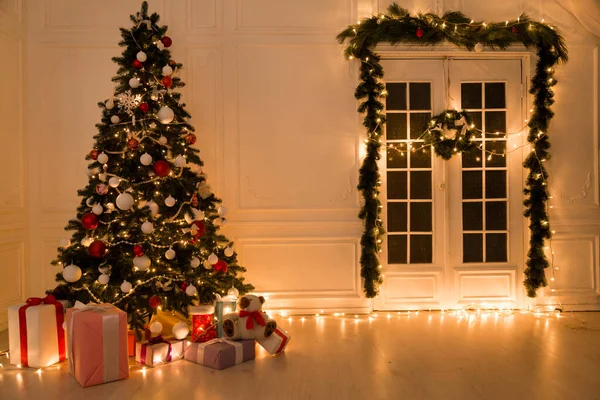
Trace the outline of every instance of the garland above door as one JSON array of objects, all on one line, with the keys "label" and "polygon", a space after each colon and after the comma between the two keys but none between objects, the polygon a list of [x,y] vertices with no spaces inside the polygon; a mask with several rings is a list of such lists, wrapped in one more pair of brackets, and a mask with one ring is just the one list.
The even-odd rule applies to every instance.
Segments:
[{"label": "garland above door", "polygon": [[[528,297],[535,297],[538,288],[548,286],[544,271],[549,265],[544,249],[546,240],[551,238],[552,233],[549,223],[547,202],[549,197],[547,186],[548,173],[543,163],[550,158],[548,130],[553,113],[550,107],[554,102],[552,88],[557,82],[553,75],[555,65],[568,59],[567,49],[563,38],[555,28],[545,23],[532,20],[525,14],[513,21],[487,23],[474,21],[460,12],[447,12],[440,16],[430,13],[411,16],[408,11],[395,4],[390,5],[386,13],[364,19],[357,24],[349,26],[336,37],[340,44],[346,43],[345,56],[350,60],[355,59],[360,62],[360,82],[355,91],[355,97],[361,101],[357,111],[364,114],[363,124],[367,129],[366,154],[360,170],[358,187],[365,202],[358,216],[364,220],[364,229],[361,240],[361,275],[364,280],[364,291],[367,297],[375,297],[382,282],[379,257],[384,229],[381,217],[382,204],[379,199],[380,175],[377,162],[380,158],[383,130],[385,119],[382,100],[387,94],[383,81],[384,72],[375,48],[380,43],[432,46],[448,42],[470,51],[481,52],[484,48],[503,50],[514,44],[521,44],[528,48],[535,48],[538,56],[535,73],[532,78],[530,92],[533,96],[533,110],[528,123],[529,132],[527,139],[532,149],[522,165],[529,170],[525,185],[524,215],[529,218],[530,240],[524,284]],[[469,147],[470,136],[464,136],[460,147],[452,145],[452,154],[440,143],[436,148],[435,137],[431,143],[437,154],[447,159]],[[439,115],[462,116],[454,110],[447,110]]]}]

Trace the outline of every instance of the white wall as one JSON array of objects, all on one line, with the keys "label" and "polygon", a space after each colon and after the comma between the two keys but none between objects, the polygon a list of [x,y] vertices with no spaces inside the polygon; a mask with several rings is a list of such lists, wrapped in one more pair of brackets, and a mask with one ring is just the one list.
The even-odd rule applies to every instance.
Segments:
[{"label": "white wall", "polygon": [[27,158],[25,150],[26,142],[23,113],[24,103],[25,28],[23,22],[23,11],[20,0],[0,1],[0,52],[3,56],[0,66],[0,142],[3,148],[0,158],[0,330],[7,328],[6,311],[7,305],[17,302],[22,298],[26,271],[27,250],[26,173]]},{"label": "white wall", "polygon": [[[321,309],[366,310],[372,302],[362,298],[358,259],[361,224],[356,217],[360,203],[356,188],[362,134],[353,93],[357,82],[356,65],[344,60],[334,35],[359,18],[386,9],[388,2],[372,0],[150,0],[150,10],[159,12],[171,30],[173,57],[184,64],[185,100],[199,134],[198,142],[212,186],[232,212],[225,233],[235,240],[249,280],[270,297],[270,307],[297,311]],[[67,219],[73,218],[78,201],[76,190],[86,184],[84,155],[90,150],[100,112],[95,103],[109,96],[116,67],[109,59],[120,52],[118,26],[129,26],[128,15],[138,10],[139,0],[80,1],[76,0],[28,0],[26,13],[28,26],[27,101],[30,209],[30,277],[26,291],[35,295],[52,286],[56,268],[50,265]],[[557,263],[561,268],[556,281],[558,287],[575,296],[570,300],[598,304],[599,285],[598,246],[600,231],[597,136],[598,84],[592,85],[592,78],[598,75],[598,38],[588,34],[572,18],[548,0],[510,0],[497,6],[474,0],[426,1],[401,1],[401,5],[413,11],[459,9],[476,18],[503,20],[527,12],[536,18],[559,23],[567,37],[572,62],[558,69],[556,115],[551,132],[554,158],[549,163],[555,197],[553,218]],[[17,265],[24,260],[22,231],[24,196],[21,175],[24,171],[19,153],[11,152],[0,159],[1,166],[10,166],[10,181],[18,199],[4,204],[5,192],[0,193],[0,222],[6,213],[13,227],[5,243],[0,228],[0,255],[3,265]],[[2,139],[22,143],[17,104],[11,102],[0,110],[14,120],[14,135],[2,129]],[[25,9],[18,0],[6,1],[8,13],[21,15]],[[19,58],[12,58],[0,67],[20,72]],[[17,54],[15,43],[0,36],[0,45]],[[11,35],[21,35],[15,18],[9,18]],[[6,84],[14,86],[18,94],[18,79],[7,79]]]}]

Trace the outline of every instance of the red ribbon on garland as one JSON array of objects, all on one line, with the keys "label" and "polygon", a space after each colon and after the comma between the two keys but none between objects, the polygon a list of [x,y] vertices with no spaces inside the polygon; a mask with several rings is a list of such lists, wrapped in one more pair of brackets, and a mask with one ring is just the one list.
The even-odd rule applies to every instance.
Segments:
[{"label": "red ribbon on garland", "polygon": [[66,357],[65,342],[65,336],[63,327],[64,315],[63,305],[55,299],[54,295],[50,294],[43,298],[31,297],[26,300],[26,305],[19,308],[19,320],[20,340],[21,366],[28,367],[28,355],[26,311],[29,307],[41,305],[54,305],[56,313],[57,336],[58,340],[59,361],[63,361]]},{"label": "red ribbon on garland", "polygon": [[265,320],[260,311],[254,311],[250,312],[243,310],[242,309],[239,313],[239,317],[249,317],[246,321],[246,328],[249,329],[253,329],[254,327],[254,319],[261,326],[265,326],[266,324]]},{"label": "red ribbon on garland", "polygon": [[158,336],[148,339],[148,343],[142,345],[140,357],[140,362],[145,365],[146,359],[147,350],[148,346],[163,343],[167,344],[168,348],[166,360],[168,362],[172,362],[172,356],[171,354],[172,346],[170,342],[165,340],[162,335],[158,335]]}]

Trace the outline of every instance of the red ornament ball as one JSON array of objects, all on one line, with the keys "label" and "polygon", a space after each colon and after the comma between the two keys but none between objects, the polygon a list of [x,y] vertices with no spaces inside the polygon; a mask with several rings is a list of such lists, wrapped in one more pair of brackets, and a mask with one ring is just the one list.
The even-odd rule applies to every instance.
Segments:
[{"label": "red ornament ball", "polygon": [[90,158],[93,160],[97,160],[99,153],[99,151],[95,149],[94,149],[90,151]]},{"label": "red ornament ball", "polygon": [[108,187],[104,184],[97,184],[96,187],[96,192],[100,195],[104,195],[108,193]]},{"label": "red ornament ball", "polygon": [[169,76],[164,76],[161,81],[164,87],[169,88],[173,85],[173,81],[171,77]]},{"label": "red ornament ball", "polygon": [[180,286],[179,287],[181,291],[181,292],[185,292],[185,291],[187,288],[189,286],[187,282],[181,282]]},{"label": "red ornament ball", "polygon": [[517,27],[513,26],[511,29],[512,33],[516,34],[520,32],[519,31]]},{"label": "red ornament ball", "polygon": [[139,105],[139,109],[144,113],[147,113],[149,109],[149,107],[148,103],[142,103]]},{"label": "red ornament ball", "polygon": [[159,160],[155,162],[153,166],[153,170],[156,175],[160,177],[163,177],[168,175],[170,171],[170,167],[169,163],[163,160]]},{"label": "red ornament ball", "polygon": [[203,221],[199,220],[197,220],[192,222],[191,227],[191,232],[194,237],[199,237],[205,234],[206,230],[206,227]]},{"label": "red ornament ball", "polygon": [[225,261],[221,260],[219,260],[213,267],[215,271],[219,271],[225,273],[227,273],[228,269],[228,265]]},{"label": "red ornament ball", "polygon": [[172,39],[170,37],[166,36],[164,36],[164,37],[160,39],[163,45],[167,48],[171,46],[172,44]]},{"label": "red ornament ball", "polygon": [[143,246],[139,245],[134,245],[133,248],[133,254],[137,257],[139,257],[145,254],[145,250],[144,250]]},{"label": "red ornament ball", "polygon": [[107,249],[106,245],[103,241],[99,240],[94,240],[90,245],[88,249],[88,252],[91,257],[98,258],[102,258],[105,254]]},{"label": "red ornament ball", "polygon": [[419,26],[416,31],[416,37],[418,38],[422,38],[424,34],[424,32]]},{"label": "red ornament ball", "polygon": [[134,150],[138,148],[139,146],[139,142],[138,140],[134,138],[130,138],[127,142],[127,145],[130,150]]},{"label": "red ornament ball", "polygon": [[132,64],[134,68],[139,69],[143,68],[143,65],[139,60],[135,59]]},{"label": "red ornament ball", "polygon": [[176,66],[176,62],[173,60],[169,60],[168,64],[172,67]]},{"label": "red ornament ball", "polygon": [[192,145],[196,143],[197,139],[196,135],[192,133],[189,133],[189,134],[185,136],[185,141],[186,139],[187,144]]},{"label": "red ornament ball", "polygon": [[86,213],[81,217],[81,221],[82,225],[85,229],[91,230],[96,229],[99,223],[98,217],[96,214],[90,213]]},{"label": "red ornament ball", "polygon": [[161,300],[159,296],[153,295],[155,296],[151,296],[149,300],[149,306],[152,308],[158,308],[162,304]]}]

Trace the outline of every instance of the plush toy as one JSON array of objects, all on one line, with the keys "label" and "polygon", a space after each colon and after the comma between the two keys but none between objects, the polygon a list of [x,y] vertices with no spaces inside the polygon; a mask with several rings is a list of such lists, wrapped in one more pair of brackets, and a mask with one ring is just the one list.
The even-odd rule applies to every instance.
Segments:
[{"label": "plush toy", "polygon": [[270,337],[277,328],[277,323],[268,317],[267,314],[261,311],[262,306],[265,301],[264,296],[246,295],[240,298],[239,302],[240,312],[226,314],[223,319],[223,329],[226,338],[234,340],[247,339],[260,339]]}]

